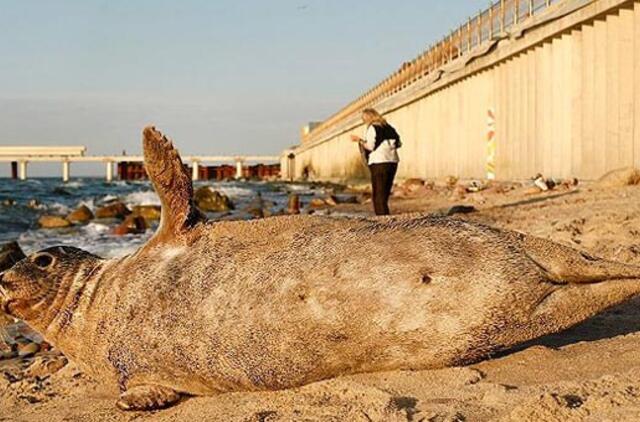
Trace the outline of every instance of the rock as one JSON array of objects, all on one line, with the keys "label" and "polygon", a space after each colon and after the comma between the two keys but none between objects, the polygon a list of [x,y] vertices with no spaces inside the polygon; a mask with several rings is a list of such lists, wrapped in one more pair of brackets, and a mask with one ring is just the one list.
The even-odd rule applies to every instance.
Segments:
[{"label": "rock", "polygon": [[265,218],[265,210],[268,213],[267,207],[260,193],[258,193],[247,205],[244,210],[248,213],[252,215],[256,218]]},{"label": "rock", "polygon": [[137,234],[141,234],[145,232],[147,228],[146,220],[142,216],[132,215],[128,215],[122,223],[113,229],[112,233],[116,235]]},{"label": "rock", "polygon": [[222,212],[234,209],[234,205],[227,196],[218,192],[207,186],[204,186],[197,189],[194,195],[194,200],[198,208],[206,212]]},{"label": "rock", "polygon": [[445,186],[449,187],[447,188],[452,188],[456,187],[457,184],[459,179],[455,176],[447,176],[445,179]]},{"label": "rock", "polygon": [[324,200],[326,205],[331,206],[336,206],[338,203],[338,201],[336,197],[332,195],[328,195]]},{"label": "rock", "polygon": [[535,186],[532,186],[528,188],[523,192],[524,194],[525,195],[536,195],[542,192],[542,191],[539,187]]},{"label": "rock", "polygon": [[640,170],[635,168],[629,167],[625,168],[613,170],[607,173],[598,180],[598,185],[606,187],[615,187],[620,186],[635,185],[640,184]]},{"label": "rock", "polygon": [[154,205],[139,205],[133,207],[132,214],[136,216],[141,216],[147,221],[158,221],[161,217],[161,207]]},{"label": "rock", "polygon": [[460,185],[456,185],[451,193],[450,198],[450,199],[457,200],[465,199],[467,191],[465,187]]},{"label": "rock", "polygon": [[31,356],[35,354],[40,350],[40,346],[36,343],[28,342],[30,343],[18,343],[17,348],[17,352],[19,357],[27,357]]},{"label": "rock", "polygon": [[24,253],[21,249],[17,242],[13,241],[0,245],[0,272],[7,270],[20,260],[26,257]]},{"label": "rock", "polygon": [[486,189],[487,186],[483,181],[479,180],[473,180],[467,185],[466,190],[469,192],[478,192],[482,190]]},{"label": "rock", "polygon": [[402,189],[409,193],[413,193],[420,190],[420,189],[424,187],[425,183],[426,182],[422,179],[418,178],[409,178],[404,181],[401,186]]},{"label": "rock", "polygon": [[308,207],[313,209],[324,208],[327,206],[327,205],[324,199],[320,198],[314,198],[309,202]]},{"label": "rock", "polygon": [[81,224],[86,223],[93,219],[94,219],[94,214],[86,205],[82,205],[74,211],[69,214],[66,218],[69,221],[73,223],[79,223]]},{"label": "rock", "polygon": [[71,193],[61,187],[57,187],[53,189],[52,193],[59,196],[71,196]]},{"label": "rock", "polygon": [[63,217],[57,216],[48,215],[44,215],[39,218],[38,222],[41,228],[51,229],[56,228],[62,228],[71,226],[71,222]]},{"label": "rock", "polygon": [[36,199],[30,199],[27,203],[27,207],[33,209],[37,209],[41,208],[41,203]]},{"label": "rock", "polygon": [[113,218],[124,219],[128,215],[132,213],[124,203],[116,201],[101,207],[97,209],[95,213],[95,217],[100,219],[105,218]]},{"label": "rock", "polygon": [[358,202],[358,198],[356,195],[342,194],[335,197],[339,205],[340,204],[357,204]]},{"label": "rock", "polygon": [[546,181],[543,177],[542,175],[538,175],[533,182],[536,187],[541,191],[548,191],[549,187]]},{"label": "rock", "polygon": [[300,200],[299,195],[295,194],[290,194],[288,198],[288,202],[287,211],[288,214],[299,214],[300,212]]},{"label": "rock", "polygon": [[446,214],[447,216],[451,216],[457,214],[468,214],[477,211],[475,207],[474,206],[460,205],[456,205],[448,209]]},{"label": "rock", "polygon": [[16,205],[16,201],[14,199],[8,198],[9,199],[4,199],[1,201],[0,202],[1,205],[7,207],[15,206]]}]

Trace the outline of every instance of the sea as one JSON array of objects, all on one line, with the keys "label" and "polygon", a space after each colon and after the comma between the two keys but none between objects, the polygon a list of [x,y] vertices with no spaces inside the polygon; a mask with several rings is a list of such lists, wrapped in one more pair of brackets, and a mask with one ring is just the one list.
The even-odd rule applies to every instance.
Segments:
[{"label": "sea", "polygon": [[[85,205],[93,211],[98,207],[114,200],[121,201],[130,207],[138,205],[161,205],[149,181],[116,181],[109,183],[99,178],[77,178],[65,183],[59,178],[32,178],[24,181],[0,178],[0,243],[17,241],[27,255],[44,248],[59,245],[75,246],[106,258],[118,257],[133,252],[152,236],[157,226],[152,225],[142,234],[118,236],[112,233],[114,227],[120,223],[116,220],[94,220],[85,225],[80,225],[59,229],[41,229],[37,220],[43,215],[66,215],[81,205]],[[194,183],[194,189],[206,185],[228,196],[236,207],[229,213],[212,213],[208,215],[210,219],[245,219],[254,218],[245,210],[259,195],[273,213],[286,208],[289,194],[297,193],[303,202],[308,202],[311,198],[326,195],[325,188],[319,185],[253,181],[228,181],[222,182],[200,181]]]}]

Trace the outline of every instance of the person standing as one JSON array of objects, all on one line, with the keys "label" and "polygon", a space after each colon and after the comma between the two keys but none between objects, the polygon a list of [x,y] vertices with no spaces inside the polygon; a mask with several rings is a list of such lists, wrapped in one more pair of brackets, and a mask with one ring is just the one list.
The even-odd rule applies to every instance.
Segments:
[{"label": "person standing", "polygon": [[399,160],[397,150],[401,145],[400,137],[395,129],[374,109],[368,108],[362,111],[362,119],[366,126],[364,139],[356,135],[351,135],[351,140],[358,143],[363,151],[371,174],[371,178],[374,210],[376,215],[390,215],[388,202]]}]

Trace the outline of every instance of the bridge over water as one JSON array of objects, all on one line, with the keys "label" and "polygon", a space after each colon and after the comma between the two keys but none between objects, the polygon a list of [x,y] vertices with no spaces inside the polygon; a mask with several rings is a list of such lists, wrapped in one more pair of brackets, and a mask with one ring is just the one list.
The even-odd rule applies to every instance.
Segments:
[{"label": "bridge over water", "polygon": [[429,178],[453,175],[465,178],[525,179],[541,171],[545,176],[593,179],[612,169],[640,164],[640,0],[506,0],[496,3],[458,28],[413,60],[404,64],[394,73],[324,121],[307,126],[303,131],[300,145],[281,153],[282,176],[296,179],[307,175],[313,178],[337,180],[364,177],[366,171],[357,149],[349,139],[351,133],[363,134],[360,112],[364,107],[376,107],[397,128],[403,140],[399,178],[418,177]]}]

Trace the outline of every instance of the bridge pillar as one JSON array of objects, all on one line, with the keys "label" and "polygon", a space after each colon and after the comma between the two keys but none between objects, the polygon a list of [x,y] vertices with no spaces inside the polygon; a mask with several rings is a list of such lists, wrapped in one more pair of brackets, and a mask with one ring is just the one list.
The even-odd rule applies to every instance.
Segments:
[{"label": "bridge pillar", "polygon": [[113,162],[111,161],[107,161],[106,164],[106,182],[110,183],[113,179]]},{"label": "bridge pillar", "polygon": [[236,158],[236,173],[235,178],[237,179],[241,179],[243,176],[243,160],[240,158]]},{"label": "bridge pillar", "polygon": [[12,161],[11,164],[11,177],[14,181],[15,180],[18,178],[18,162],[14,161]]},{"label": "bridge pillar", "polygon": [[192,163],[192,181],[197,181],[199,178],[199,163],[197,160],[193,160]]},{"label": "bridge pillar", "polygon": [[64,160],[62,163],[62,178],[65,183],[69,181],[70,175],[70,163],[68,160]]},{"label": "bridge pillar", "polygon": [[26,180],[27,178],[27,161],[20,161],[19,164],[19,179],[22,180]]}]

